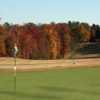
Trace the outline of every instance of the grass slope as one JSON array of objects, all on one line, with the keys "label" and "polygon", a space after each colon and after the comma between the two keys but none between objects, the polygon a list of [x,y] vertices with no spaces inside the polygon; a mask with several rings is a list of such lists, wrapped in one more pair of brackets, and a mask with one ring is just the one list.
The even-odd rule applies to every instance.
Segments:
[{"label": "grass slope", "polygon": [[[40,72],[29,72],[17,73],[17,87],[16,96],[16,100],[99,100],[100,98],[100,68],[99,68],[93,67],[95,68],[80,68],[72,69],[56,70]],[[13,86],[14,79],[13,74],[6,73],[0,73],[0,100],[14,100],[15,96],[14,89],[14,84]]]}]

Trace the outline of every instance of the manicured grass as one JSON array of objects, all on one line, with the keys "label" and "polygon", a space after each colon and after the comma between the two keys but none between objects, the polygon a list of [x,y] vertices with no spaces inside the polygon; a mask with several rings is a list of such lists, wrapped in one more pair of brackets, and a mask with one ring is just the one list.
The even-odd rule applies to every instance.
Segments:
[{"label": "manicured grass", "polygon": [[36,72],[29,72],[17,73],[17,86],[16,99],[19,100],[99,100],[100,98],[100,68],[96,68],[98,67],[94,68],[80,68],[72,69],[56,70],[52,71]]},{"label": "manicured grass", "polygon": [[[70,69],[72,68],[61,70],[56,70],[40,72],[23,72],[17,73],[16,96],[16,100],[99,100],[100,98],[100,67],[96,67],[92,68],[82,68]],[[15,100],[14,83],[14,78],[13,73],[1,73],[0,71],[0,100]]]},{"label": "manicured grass", "polygon": [[14,83],[14,77],[12,72],[10,71],[11,72],[7,71],[2,71],[4,70],[1,71],[0,69],[0,100],[15,100],[16,95],[15,97]]}]

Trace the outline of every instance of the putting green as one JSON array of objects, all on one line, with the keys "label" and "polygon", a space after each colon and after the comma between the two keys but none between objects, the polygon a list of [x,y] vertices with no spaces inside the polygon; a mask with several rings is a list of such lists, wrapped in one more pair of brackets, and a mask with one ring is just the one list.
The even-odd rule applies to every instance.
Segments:
[{"label": "putting green", "polygon": [[31,72],[17,73],[17,100],[99,100],[100,98],[100,68],[75,68],[77,69],[73,69],[55,70],[51,71],[37,72]]},{"label": "putting green", "polygon": [[0,100],[15,100],[16,97],[14,87],[14,79],[13,81],[14,78],[13,73],[10,71],[11,72],[7,71],[0,71]]},{"label": "putting green", "polygon": [[95,67],[93,68],[77,68],[71,69],[57,70],[37,72],[22,72],[17,73],[16,95],[16,99],[15,97],[14,86],[14,78],[13,73],[0,73],[0,100],[15,100],[13,99],[20,100],[99,100],[100,98],[100,67]]}]

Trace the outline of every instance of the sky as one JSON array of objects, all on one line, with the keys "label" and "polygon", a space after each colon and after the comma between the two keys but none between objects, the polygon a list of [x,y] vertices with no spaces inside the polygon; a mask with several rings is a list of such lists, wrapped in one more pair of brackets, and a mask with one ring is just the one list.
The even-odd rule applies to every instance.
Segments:
[{"label": "sky", "polygon": [[0,0],[0,16],[2,19],[1,21],[0,19],[0,24],[2,24],[6,22],[8,22],[12,24],[24,24],[30,22],[37,24],[42,23],[48,23],[53,22],[57,23],[62,22],[74,21],[86,22],[90,24],[99,24],[100,26],[100,0]]}]

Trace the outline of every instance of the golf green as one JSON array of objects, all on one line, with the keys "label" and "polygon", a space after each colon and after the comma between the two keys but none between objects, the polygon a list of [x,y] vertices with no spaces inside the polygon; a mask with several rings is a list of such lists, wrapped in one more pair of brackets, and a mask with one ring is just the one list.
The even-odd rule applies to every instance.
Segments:
[{"label": "golf green", "polygon": [[0,71],[0,100],[14,100],[16,98],[14,86],[14,77],[12,72],[10,71]]},{"label": "golf green", "polygon": [[[55,70],[36,72],[21,72],[17,73],[16,86],[16,100],[99,100],[100,98],[100,67],[96,67],[92,68],[69,68],[61,70]],[[15,96],[14,87],[14,78],[13,74],[7,74],[1,73],[0,76],[0,100],[14,100]]]}]

